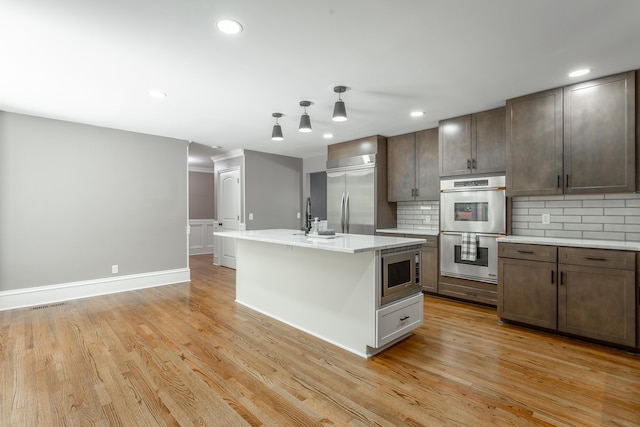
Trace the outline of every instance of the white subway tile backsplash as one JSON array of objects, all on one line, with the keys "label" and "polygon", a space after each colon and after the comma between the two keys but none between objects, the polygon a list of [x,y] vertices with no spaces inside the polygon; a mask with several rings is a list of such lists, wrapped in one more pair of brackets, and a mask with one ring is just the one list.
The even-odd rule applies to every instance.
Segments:
[{"label": "white subway tile backsplash", "polygon": [[409,229],[434,230],[439,230],[439,201],[427,201],[419,202],[397,202],[397,220],[398,227]]},{"label": "white subway tile backsplash", "polygon": [[[640,194],[630,193],[621,194],[519,197],[513,198],[512,213],[512,231],[514,235],[616,240],[640,241]],[[551,224],[542,224],[542,213],[551,214]]]},{"label": "white subway tile backsplash", "polygon": [[582,237],[584,239],[588,239],[611,240],[617,240],[622,241],[626,240],[625,233],[601,232],[592,232],[584,231]]},{"label": "white subway tile backsplash", "polygon": [[563,225],[565,230],[570,230],[593,231],[603,231],[603,228],[604,224],[599,224],[591,223],[593,224],[579,223],[580,224],[574,223],[564,223]]},{"label": "white subway tile backsplash", "polygon": [[604,211],[603,208],[568,208],[564,209],[564,214],[567,215],[582,215],[580,216],[589,215],[603,215]]},{"label": "white subway tile backsplash", "polygon": [[546,237],[569,238],[582,238],[583,232],[581,231],[575,231],[555,230],[545,230],[544,232]]},{"label": "white subway tile backsplash", "polygon": [[625,223],[625,216],[582,216],[582,222],[587,223]]},{"label": "white subway tile backsplash", "polygon": [[625,200],[616,200],[609,199],[605,200],[583,200],[583,207],[611,207],[609,208],[616,207],[625,207]]},{"label": "white subway tile backsplash", "polygon": [[552,200],[550,201],[546,201],[545,203],[545,207],[548,208],[565,208],[576,207],[580,208],[583,207],[583,202],[580,200]]}]

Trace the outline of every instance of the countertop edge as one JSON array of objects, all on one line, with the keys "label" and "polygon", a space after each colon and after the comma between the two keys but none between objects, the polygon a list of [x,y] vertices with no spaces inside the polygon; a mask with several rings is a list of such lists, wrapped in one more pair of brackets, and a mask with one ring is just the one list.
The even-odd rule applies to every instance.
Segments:
[{"label": "countertop edge", "polygon": [[584,239],[559,238],[551,237],[520,236],[509,235],[511,236],[501,237],[497,239],[497,243],[515,243],[541,245],[558,246],[603,249],[607,249],[631,251],[640,252],[640,242],[618,241],[606,240]]},{"label": "countertop edge", "polygon": [[[291,232],[291,238],[287,239],[275,232],[269,234],[269,230],[255,230],[254,232],[248,231],[231,231],[225,232],[217,231],[213,233],[216,236],[252,241],[321,250],[335,252],[347,253],[351,254],[376,251],[426,243],[426,240],[413,238],[398,238],[378,236],[360,235],[353,235],[337,233],[335,239],[348,238],[351,236],[355,239],[370,239],[374,240],[395,239],[403,240],[401,242],[373,243],[366,243],[366,244],[354,242],[353,247],[343,247],[331,245],[336,240],[332,239],[315,238],[308,236],[298,235],[296,230],[279,230],[281,235],[283,231]],[[261,231],[265,233],[262,235],[255,233]]]}]

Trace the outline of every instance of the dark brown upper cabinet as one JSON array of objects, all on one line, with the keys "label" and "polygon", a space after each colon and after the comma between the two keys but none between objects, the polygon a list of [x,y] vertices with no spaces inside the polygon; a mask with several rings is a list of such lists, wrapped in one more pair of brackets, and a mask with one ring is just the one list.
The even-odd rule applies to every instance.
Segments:
[{"label": "dark brown upper cabinet", "polygon": [[495,109],[473,114],[439,121],[440,137],[439,151],[440,163],[440,176],[452,176],[473,174],[504,173],[505,169],[505,107]]},{"label": "dark brown upper cabinet", "polygon": [[507,154],[506,173],[506,193],[510,196],[562,194],[562,110],[562,89],[556,89],[507,100],[506,107],[506,150]]},{"label": "dark brown upper cabinet", "polygon": [[507,196],[632,192],[636,190],[636,176],[635,71],[625,73],[512,99],[507,101],[507,167],[506,182]]},{"label": "dark brown upper cabinet", "polygon": [[438,147],[438,129],[434,128],[417,132],[388,138],[387,148],[388,152],[387,160],[388,182],[388,201],[439,200]]},{"label": "dark brown upper cabinet", "polygon": [[568,86],[564,88],[564,193],[594,193],[631,192],[635,190],[635,71]]}]

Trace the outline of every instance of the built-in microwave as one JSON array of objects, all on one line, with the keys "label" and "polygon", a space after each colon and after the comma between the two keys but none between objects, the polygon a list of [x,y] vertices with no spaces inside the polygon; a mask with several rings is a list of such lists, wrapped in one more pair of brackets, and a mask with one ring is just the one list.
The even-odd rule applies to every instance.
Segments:
[{"label": "built-in microwave", "polygon": [[421,245],[413,245],[406,247],[387,249],[381,251],[381,273],[380,306],[406,297],[407,296],[421,292],[420,275],[420,269]]}]

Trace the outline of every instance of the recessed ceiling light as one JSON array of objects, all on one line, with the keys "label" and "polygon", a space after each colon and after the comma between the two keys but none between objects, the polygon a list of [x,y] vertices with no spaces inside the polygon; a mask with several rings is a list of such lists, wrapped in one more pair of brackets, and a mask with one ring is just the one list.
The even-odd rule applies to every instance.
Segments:
[{"label": "recessed ceiling light", "polygon": [[242,25],[238,22],[234,20],[230,19],[222,19],[216,23],[217,28],[221,31],[227,34],[236,34],[241,33],[243,29]]},{"label": "recessed ceiling light", "polygon": [[414,111],[410,113],[411,117],[420,117],[426,114],[422,111]]},{"label": "recessed ceiling light", "polygon": [[323,136],[325,139],[329,139],[333,138],[334,135],[331,133],[327,133],[323,134]]},{"label": "recessed ceiling light", "polygon": [[166,97],[167,95],[166,93],[159,90],[149,90],[149,95],[154,98],[161,99]]},{"label": "recessed ceiling light", "polygon": [[579,69],[569,73],[568,76],[571,77],[579,77],[588,74],[591,70],[587,68],[583,69]]}]

